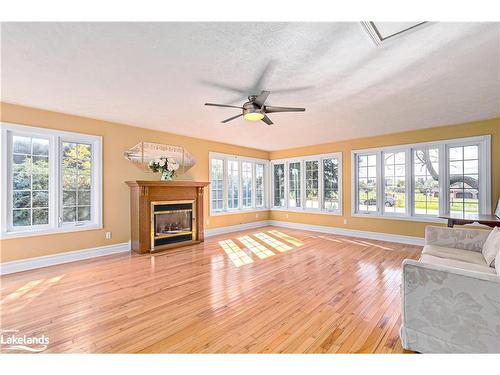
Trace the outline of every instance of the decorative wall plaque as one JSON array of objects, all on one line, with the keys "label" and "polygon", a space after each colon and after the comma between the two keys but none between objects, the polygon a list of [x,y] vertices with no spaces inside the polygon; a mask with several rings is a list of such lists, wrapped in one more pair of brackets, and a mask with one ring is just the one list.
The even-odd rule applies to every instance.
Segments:
[{"label": "decorative wall plaque", "polygon": [[180,167],[177,174],[183,174],[196,164],[196,160],[184,147],[147,142],[141,142],[124,152],[124,156],[142,170],[149,171],[148,164],[150,160],[158,158],[162,156],[173,158],[179,163]]}]

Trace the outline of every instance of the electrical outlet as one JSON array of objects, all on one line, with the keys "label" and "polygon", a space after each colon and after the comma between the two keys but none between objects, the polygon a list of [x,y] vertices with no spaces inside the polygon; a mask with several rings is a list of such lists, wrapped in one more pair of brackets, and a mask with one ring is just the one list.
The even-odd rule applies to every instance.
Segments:
[{"label": "electrical outlet", "polygon": [[105,237],[105,238],[109,240],[110,239],[112,239],[112,233],[113,232],[110,231],[106,232]]},{"label": "electrical outlet", "polygon": [[346,220],[345,218],[343,221],[344,224],[347,224],[348,222],[347,218]]}]

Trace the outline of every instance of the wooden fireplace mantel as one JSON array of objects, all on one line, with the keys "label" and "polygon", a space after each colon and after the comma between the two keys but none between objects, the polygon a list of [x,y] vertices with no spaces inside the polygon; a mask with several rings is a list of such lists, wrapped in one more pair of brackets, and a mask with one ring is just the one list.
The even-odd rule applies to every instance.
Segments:
[{"label": "wooden fireplace mantel", "polygon": [[159,181],[138,180],[134,181],[125,181],[130,188],[131,206],[131,247],[133,251],[140,253],[150,253],[153,247],[151,240],[151,228],[152,219],[151,210],[152,202],[160,202],[192,200],[196,219],[196,234],[192,241],[168,245],[154,249],[158,250],[190,244],[202,242],[204,239],[203,229],[204,225],[203,206],[203,202],[204,188],[209,185],[209,182],[186,181]]}]

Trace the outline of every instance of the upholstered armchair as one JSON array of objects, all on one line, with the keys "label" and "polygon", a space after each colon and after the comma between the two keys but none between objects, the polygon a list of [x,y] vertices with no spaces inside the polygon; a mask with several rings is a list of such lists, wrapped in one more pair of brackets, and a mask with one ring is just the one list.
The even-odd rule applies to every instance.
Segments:
[{"label": "upholstered armchair", "polygon": [[402,322],[400,334],[403,347],[409,350],[425,353],[483,353],[487,352],[500,353],[500,278],[495,268],[488,264],[480,251],[489,234],[489,230],[431,227],[426,227],[425,244],[420,261],[407,259],[403,263],[403,281],[401,286]]}]

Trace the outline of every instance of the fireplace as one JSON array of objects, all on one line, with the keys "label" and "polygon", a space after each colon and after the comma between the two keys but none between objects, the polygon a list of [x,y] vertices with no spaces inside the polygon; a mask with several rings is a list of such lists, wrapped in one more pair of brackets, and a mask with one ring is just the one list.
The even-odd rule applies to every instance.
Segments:
[{"label": "fireplace", "polygon": [[173,244],[185,241],[191,241],[196,238],[196,214],[193,210],[194,200],[186,200],[182,201],[171,201],[151,202],[151,251],[155,251],[155,247]]},{"label": "fireplace", "polygon": [[203,205],[204,189],[209,182],[181,181],[126,181],[130,188],[131,230],[131,249],[139,254],[149,253],[202,242],[204,238],[203,224]]}]

